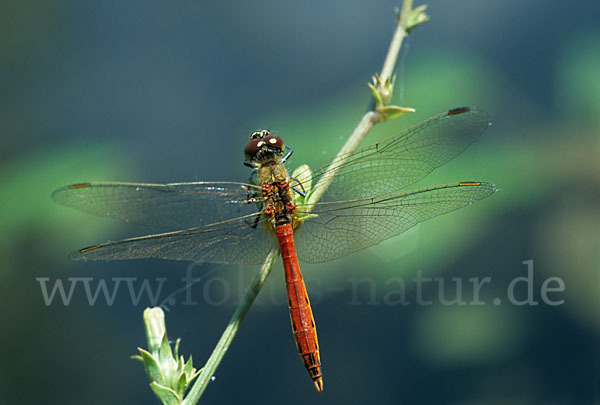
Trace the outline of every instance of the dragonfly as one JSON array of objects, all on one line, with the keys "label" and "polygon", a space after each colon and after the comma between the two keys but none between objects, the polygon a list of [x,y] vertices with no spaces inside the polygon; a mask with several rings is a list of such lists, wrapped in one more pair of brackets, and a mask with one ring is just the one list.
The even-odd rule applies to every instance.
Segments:
[{"label": "dragonfly", "polygon": [[[58,203],[92,214],[113,217],[127,222],[177,230],[96,244],[73,252],[70,257],[75,260],[117,260],[155,258],[229,264],[262,264],[273,249],[279,249],[283,264],[291,325],[297,349],[317,391],[323,391],[323,378],[315,321],[298,259],[308,263],[321,263],[350,254],[402,233],[423,221],[472,204],[493,194],[497,190],[493,184],[479,181],[464,181],[416,189],[405,189],[461,153],[489,127],[490,119],[487,113],[476,108],[460,107],[443,112],[377,143],[323,163],[318,170],[312,171],[305,165],[290,176],[286,167],[293,150],[278,136],[267,130],[253,132],[244,150],[245,164],[254,170],[249,182],[194,182],[163,184],[112,182],[89,182],[60,187],[51,196]],[[313,203],[310,199],[324,177],[331,177],[331,181],[319,200]]]}]

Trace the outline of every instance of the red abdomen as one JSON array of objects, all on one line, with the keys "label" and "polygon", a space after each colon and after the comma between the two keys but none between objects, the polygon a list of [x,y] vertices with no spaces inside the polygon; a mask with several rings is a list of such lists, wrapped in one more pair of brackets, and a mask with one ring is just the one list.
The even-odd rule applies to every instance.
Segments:
[{"label": "red abdomen", "polygon": [[300,356],[318,391],[323,391],[323,383],[317,335],[313,315],[303,278],[298,262],[294,244],[293,233],[291,224],[277,225],[276,232],[280,247],[285,274],[289,310],[292,328],[295,340]]}]

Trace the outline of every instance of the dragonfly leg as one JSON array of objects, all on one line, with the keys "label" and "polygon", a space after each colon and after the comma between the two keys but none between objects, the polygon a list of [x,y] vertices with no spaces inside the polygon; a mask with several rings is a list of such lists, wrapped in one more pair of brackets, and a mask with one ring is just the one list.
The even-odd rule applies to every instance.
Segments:
[{"label": "dragonfly leg", "polygon": [[286,145],[286,147],[288,150],[285,156],[282,157],[281,162],[282,163],[283,163],[288,159],[290,158],[293,153],[293,151],[290,147]]},{"label": "dragonfly leg", "polygon": [[253,169],[257,169],[258,168],[258,164],[246,161],[243,162],[244,165]]},{"label": "dragonfly leg", "polygon": [[290,179],[290,184],[292,184],[295,180],[297,184],[301,189],[300,191],[295,185],[291,185],[291,187],[290,188],[304,198],[306,197],[306,191],[304,187],[300,181],[299,182],[297,178],[294,178]]},{"label": "dragonfly leg", "polygon": [[259,223],[261,216],[259,215],[258,214],[252,224],[249,224],[250,227],[254,229],[256,229]]},{"label": "dragonfly leg", "polygon": [[295,186],[291,186],[291,189],[297,193],[304,198],[306,197],[306,192],[302,190],[297,189]]}]

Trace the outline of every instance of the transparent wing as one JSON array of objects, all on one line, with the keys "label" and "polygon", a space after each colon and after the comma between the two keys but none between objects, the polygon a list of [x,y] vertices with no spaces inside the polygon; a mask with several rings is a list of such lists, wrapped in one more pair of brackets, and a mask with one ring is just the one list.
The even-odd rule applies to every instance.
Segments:
[{"label": "transparent wing", "polygon": [[[397,191],[423,178],[433,170],[449,161],[458,155],[480,136],[491,123],[487,112],[467,107],[461,107],[441,113],[376,144],[369,146],[347,155],[341,163],[337,165],[338,172],[320,201],[338,201],[382,195]],[[314,172],[311,185],[315,186],[321,177],[328,174],[330,161],[321,164],[322,169]]]},{"label": "transparent wing", "polygon": [[64,205],[91,214],[113,217],[132,223],[176,229],[189,228],[253,214],[259,210],[263,199],[260,188],[250,184],[227,182],[204,182],[160,184],[125,183],[113,182],[97,182],[71,185],[57,189],[51,196],[54,200]]},{"label": "transparent wing", "polygon": [[[402,233],[420,222],[471,204],[493,194],[496,190],[493,184],[476,182],[461,182],[376,197],[336,202],[325,202],[316,204],[312,212],[316,217],[307,219],[295,233],[295,242],[298,255],[302,260],[312,264],[335,259],[376,244],[386,239]],[[302,215],[303,206],[297,206],[297,215]]]},{"label": "transparent wing", "polygon": [[192,228],[178,231],[108,242],[88,247],[72,253],[70,257],[75,260],[117,260],[151,258],[156,258],[176,260],[190,260],[200,262],[238,264],[262,264],[270,250],[278,246],[273,233],[268,231],[269,222],[260,217],[261,213],[255,213],[244,217],[200,227]]}]

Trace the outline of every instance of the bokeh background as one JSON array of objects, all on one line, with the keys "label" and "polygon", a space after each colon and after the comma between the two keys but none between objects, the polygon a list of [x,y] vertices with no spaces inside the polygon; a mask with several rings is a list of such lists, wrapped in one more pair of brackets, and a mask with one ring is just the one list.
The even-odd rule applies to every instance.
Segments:
[{"label": "bokeh background", "polygon": [[[202,400],[207,403],[350,403],[354,404],[441,403],[595,403],[599,402],[600,271],[600,34],[598,1],[428,1],[431,21],[414,30],[400,56],[395,103],[416,108],[417,113],[377,127],[365,141],[369,144],[447,108],[475,104],[491,113],[494,125],[465,153],[427,178],[423,185],[465,180],[489,180],[501,189],[494,196],[471,207],[428,222],[405,235],[348,258],[316,266],[303,266],[317,317],[326,390],[317,395],[299,360],[290,330],[279,262]],[[134,306],[124,285],[111,306],[101,298],[91,306],[81,285],[75,289],[69,305],[45,304],[37,278],[61,279],[68,288],[68,277],[92,277],[94,282],[115,277],[167,278],[160,299],[178,290],[189,263],[154,260],[111,263],[71,263],[68,252],[95,243],[154,231],[80,213],[55,204],[49,197],[54,188],[76,182],[100,180],[155,182],[247,179],[242,153],[249,132],[266,127],[278,132],[295,151],[291,165],[315,163],[336,153],[370,101],[366,82],[381,66],[393,28],[396,0],[269,2],[70,1],[4,1],[0,3],[0,300],[0,396],[2,404],[137,404],[156,403],[141,365],[128,357],[145,344],[141,315],[150,303],[146,295]],[[256,267],[197,265],[192,274],[206,277],[192,288],[197,305],[181,306],[185,293],[176,294],[167,314],[169,336],[183,338],[182,351],[201,366],[212,350]],[[444,277],[448,300],[456,294],[452,278],[463,280],[462,298],[473,299],[468,278],[493,277],[480,295],[487,305],[416,305],[413,279],[420,270],[424,277]],[[513,306],[505,300],[509,281],[527,275],[526,260],[534,260],[532,290],[537,301],[545,279],[560,276],[566,291],[549,295],[564,305]],[[408,305],[391,305],[399,278],[405,281]],[[436,283],[424,288],[425,297],[437,297]],[[525,298],[523,283],[516,294]]]}]

